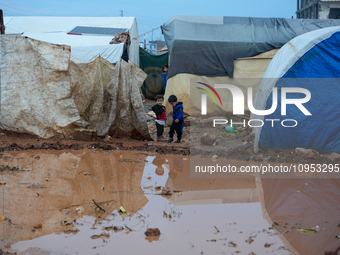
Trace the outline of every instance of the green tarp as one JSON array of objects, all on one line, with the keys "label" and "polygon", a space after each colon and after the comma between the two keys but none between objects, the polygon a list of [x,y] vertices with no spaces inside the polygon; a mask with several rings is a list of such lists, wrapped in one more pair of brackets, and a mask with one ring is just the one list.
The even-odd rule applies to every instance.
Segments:
[{"label": "green tarp", "polygon": [[160,55],[155,55],[147,51],[140,47],[139,49],[140,67],[144,72],[148,75],[141,88],[142,92],[146,99],[150,99],[153,100],[156,95],[160,94],[164,94],[162,79],[162,67],[164,64],[168,64],[168,53]]}]

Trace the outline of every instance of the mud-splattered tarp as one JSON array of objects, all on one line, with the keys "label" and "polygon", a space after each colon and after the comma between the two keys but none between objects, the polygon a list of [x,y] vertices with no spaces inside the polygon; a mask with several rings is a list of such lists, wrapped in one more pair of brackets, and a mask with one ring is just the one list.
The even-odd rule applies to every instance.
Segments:
[{"label": "mud-splattered tarp", "polygon": [[[280,238],[289,245],[293,254],[324,254],[325,251],[334,251],[338,248],[340,244],[339,240],[334,237],[340,233],[339,226],[339,219],[340,204],[339,206],[340,179],[318,179],[305,177],[307,178],[301,178],[289,179],[285,178],[279,179],[264,178],[261,180],[257,178],[257,185],[264,216],[270,224],[274,223],[274,227],[280,232]],[[299,228],[306,229],[313,229],[317,230],[316,234],[304,234],[297,231]]]},{"label": "mud-splattered tarp", "polygon": [[109,133],[113,135],[122,134],[143,137],[149,140],[149,135],[139,89],[147,75],[131,62],[127,63],[123,61],[118,62],[116,67],[99,57],[89,63],[82,63],[71,58],[71,47],[64,45],[56,45],[18,36],[5,35],[0,37],[1,99],[0,128],[11,131],[32,134],[45,138],[51,137],[59,134],[64,135],[72,135],[74,128],[79,127],[97,129],[98,135],[103,136]]}]

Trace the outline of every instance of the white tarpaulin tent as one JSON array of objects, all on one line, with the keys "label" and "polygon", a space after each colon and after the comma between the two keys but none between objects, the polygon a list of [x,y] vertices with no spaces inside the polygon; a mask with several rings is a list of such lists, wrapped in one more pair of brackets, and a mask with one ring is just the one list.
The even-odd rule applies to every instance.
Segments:
[{"label": "white tarpaulin tent", "polygon": [[21,36],[1,35],[0,40],[1,49],[0,54],[0,107],[0,128],[11,131],[32,134],[45,138],[57,135],[72,135],[74,128],[78,127],[96,129],[99,136],[112,135],[124,135],[150,139],[139,88],[142,84],[147,75],[131,61],[120,60],[115,66],[99,56],[89,63],[82,63],[71,58],[71,48],[66,45],[57,45],[39,41]]},{"label": "white tarpaulin tent", "polygon": [[57,44],[63,44],[71,46],[71,55],[82,62],[89,62],[99,55],[110,62],[115,63],[119,61],[123,53],[123,43],[119,44],[108,44],[116,33],[128,31],[131,39],[131,44],[129,47],[129,59],[139,67],[139,39],[136,19],[133,17],[37,17],[28,16],[24,17],[4,17],[6,29],[6,34],[12,34],[25,36],[42,41]]}]

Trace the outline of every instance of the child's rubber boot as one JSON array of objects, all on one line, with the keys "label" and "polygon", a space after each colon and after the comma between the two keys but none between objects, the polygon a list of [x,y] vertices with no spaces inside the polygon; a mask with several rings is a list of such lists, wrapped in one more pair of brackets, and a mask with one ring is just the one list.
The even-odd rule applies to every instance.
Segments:
[{"label": "child's rubber boot", "polygon": [[167,142],[170,143],[174,141],[172,140],[174,139],[170,138],[169,139]]},{"label": "child's rubber boot", "polygon": [[163,136],[159,136],[158,138],[157,136],[157,142],[166,142],[167,141]]},{"label": "child's rubber boot", "polygon": [[180,139],[178,139],[173,143],[181,143]]}]

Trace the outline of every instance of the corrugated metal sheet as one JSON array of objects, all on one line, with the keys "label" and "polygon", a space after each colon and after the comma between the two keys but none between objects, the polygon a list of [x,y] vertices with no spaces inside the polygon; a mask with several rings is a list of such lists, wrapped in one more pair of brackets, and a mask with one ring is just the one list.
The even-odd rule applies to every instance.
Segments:
[{"label": "corrugated metal sheet", "polygon": [[127,32],[127,29],[119,28],[97,27],[79,26],[77,26],[68,33],[84,34],[101,35],[110,35],[114,36],[117,33]]}]

